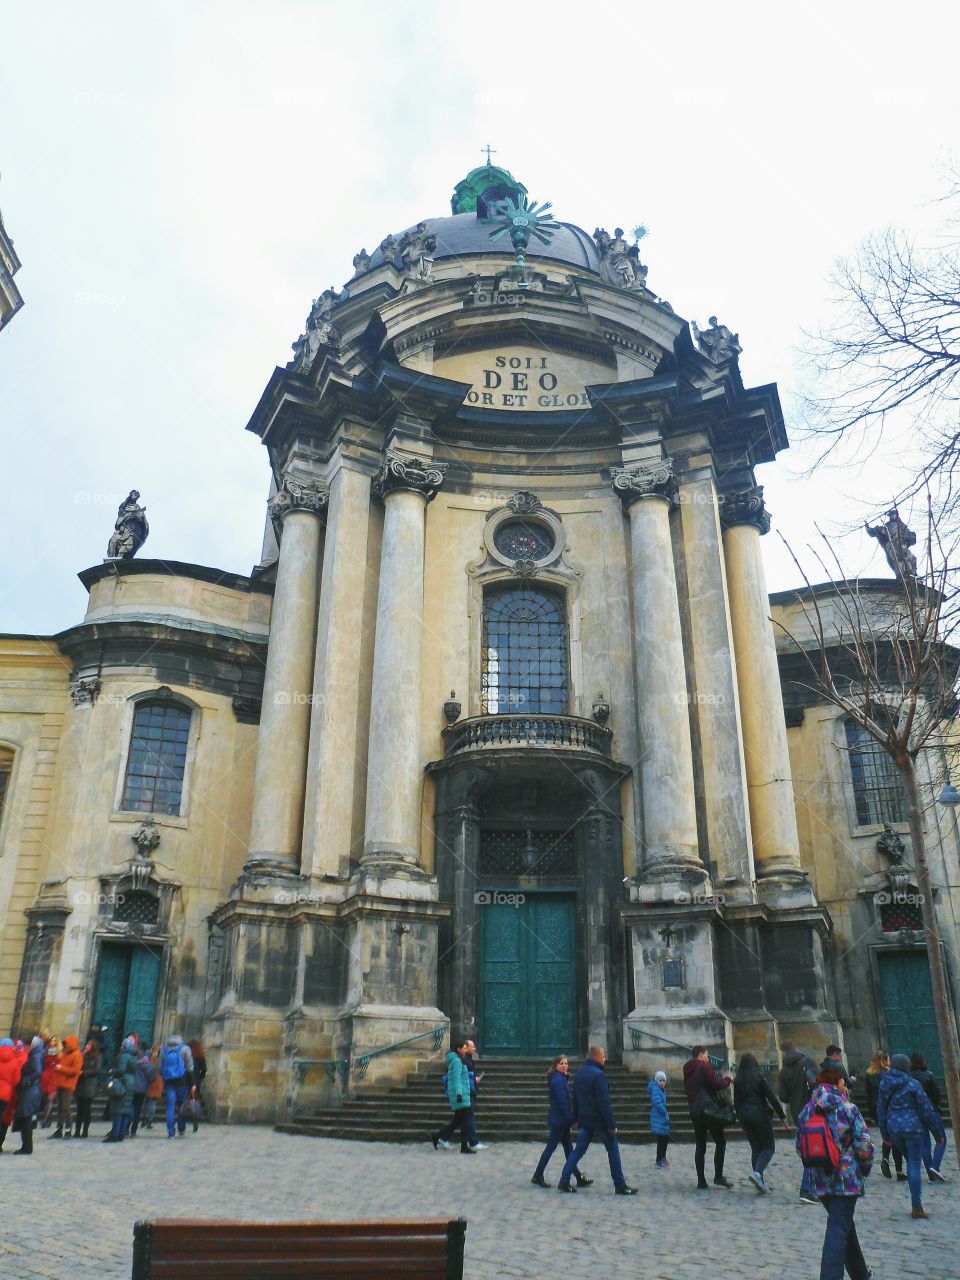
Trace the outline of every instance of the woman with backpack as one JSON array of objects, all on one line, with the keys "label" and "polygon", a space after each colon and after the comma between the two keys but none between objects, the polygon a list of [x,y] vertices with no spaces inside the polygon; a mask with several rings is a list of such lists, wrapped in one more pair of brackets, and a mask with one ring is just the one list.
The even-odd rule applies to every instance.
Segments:
[{"label": "woman with backpack", "polygon": [[845,1268],[851,1280],[872,1280],[873,1275],[862,1254],[854,1220],[857,1201],[865,1192],[865,1180],[872,1166],[874,1146],[861,1113],[848,1097],[842,1071],[830,1067],[819,1072],[810,1100],[798,1116],[796,1145],[812,1188],[828,1216],[821,1258],[820,1280],[843,1280]]},{"label": "woman with backpack", "polygon": [[892,1057],[890,1070],[883,1075],[878,1094],[878,1121],[883,1141],[889,1142],[907,1158],[907,1173],[912,1205],[911,1215],[912,1219],[925,1219],[929,1216],[923,1208],[921,1197],[921,1170],[930,1132],[935,1135],[939,1144],[946,1142],[945,1126],[920,1083],[909,1073],[910,1061],[906,1054],[897,1054]]},{"label": "woman with backpack", "polygon": [[127,1036],[122,1043],[111,1070],[107,1086],[109,1115],[111,1119],[111,1130],[103,1140],[104,1143],[122,1142],[127,1135],[133,1112],[133,1097],[136,1069],[136,1042],[133,1036]]},{"label": "woman with backpack", "polygon": [[193,1082],[193,1061],[191,1051],[179,1034],[172,1034],[168,1038],[160,1057],[160,1071],[163,1079],[166,1098],[166,1121],[168,1138],[175,1138],[178,1132],[181,1137],[185,1134],[186,1120],[181,1113]]},{"label": "woman with backpack", "polygon": [[753,1054],[744,1053],[738,1064],[734,1083],[734,1109],[750,1144],[752,1169],[749,1177],[758,1194],[766,1194],[767,1188],[764,1179],[764,1172],[775,1152],[775,1143],[771,1114],[776,1114],[784,1127],[788,1128],[786,1116],[781,1104]]},{"label": "woman with backpack", "polygon": [[[531,1184],[548,1189],[552,1184],[546,1182],[544,1175],[547,1166],[558,1145],[562,1145],[565,1158],[572,1152],[571,1129],[575,1119],[569,1085],[569,1063],[565,1054],[555,1058],[547,1076],[549,1102],[548,1119],[548,1140],[531,1180]],[[578,1169],[573,1169],[578,1186],[588,1186],[592,1184],[592,1180],[584,1176]]]}]

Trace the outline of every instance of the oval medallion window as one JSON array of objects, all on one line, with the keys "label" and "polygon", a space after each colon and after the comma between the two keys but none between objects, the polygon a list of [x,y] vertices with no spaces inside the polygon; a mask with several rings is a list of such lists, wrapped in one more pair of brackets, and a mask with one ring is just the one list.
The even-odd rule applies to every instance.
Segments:
[{"label": "oval medallion window", "polygon": [[511,560],[524,560],[541,561],[550,555],[554,547],[554,536],[549,528],[539,523],[520,521],[511,521],[501,524],[496,530],[494,536],[494,545],[501,555]]}]

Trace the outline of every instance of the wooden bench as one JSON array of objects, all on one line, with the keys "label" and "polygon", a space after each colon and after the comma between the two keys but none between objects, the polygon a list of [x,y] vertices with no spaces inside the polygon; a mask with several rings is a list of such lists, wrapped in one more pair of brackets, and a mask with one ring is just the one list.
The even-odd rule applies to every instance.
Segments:
[{"label": "wooden bench", "polygon": [[240,1222],[225,1220],[168,1219],[135,1223],[132,1280],[278,1280],[282,1277],[347,1277],[358,1280],[396,1274],[411,1280],[462,1280],[466,1221],[438,1219],[322,1223],[312,1222]]}]

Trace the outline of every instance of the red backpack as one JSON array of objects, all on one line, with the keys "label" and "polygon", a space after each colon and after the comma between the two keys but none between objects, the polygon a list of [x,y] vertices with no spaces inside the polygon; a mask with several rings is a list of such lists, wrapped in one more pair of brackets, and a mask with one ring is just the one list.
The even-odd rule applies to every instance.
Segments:
[{"label": "red backpack", "polygon": [[840,1168],[841,1152],[825,1113],[817,1107],[798,1123],[798,1148],[803,1166],[812,1169],[818,1169],[828,1173],[834,1173]]}]

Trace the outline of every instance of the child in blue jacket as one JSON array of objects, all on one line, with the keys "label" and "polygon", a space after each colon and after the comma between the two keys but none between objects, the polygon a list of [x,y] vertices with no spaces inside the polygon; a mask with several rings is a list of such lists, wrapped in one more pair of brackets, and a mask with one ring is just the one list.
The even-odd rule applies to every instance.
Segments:
[{"label": "child in blue jacket", "polygon": [[655,1167],[659,1169],[669,1168],[669,1162],[666,1155],[670,1134],[670,1121],[666,1093],[666,1074],[659,1070],[647,1086],[651,1104],[650,1121],[651,1132],[657,1137],[657,1145]]}]

